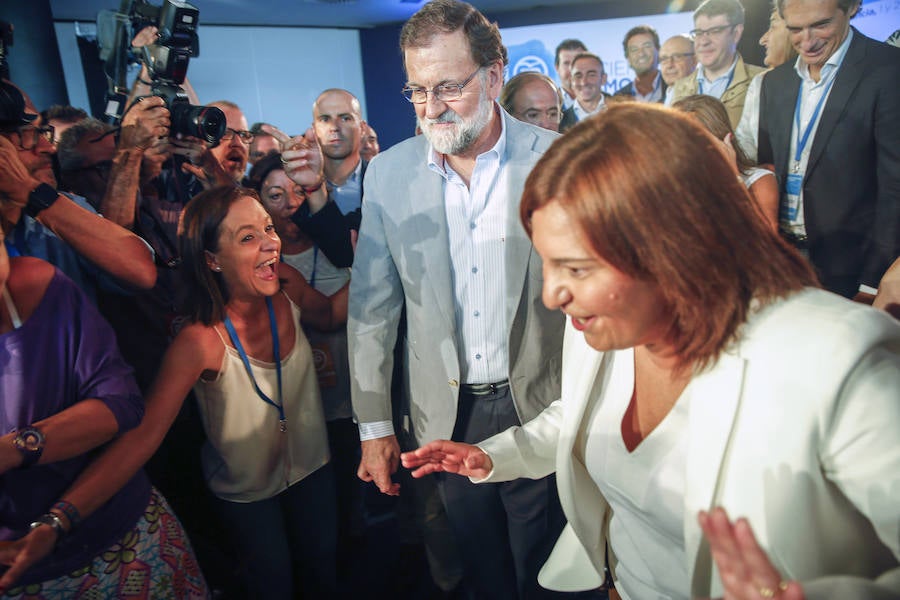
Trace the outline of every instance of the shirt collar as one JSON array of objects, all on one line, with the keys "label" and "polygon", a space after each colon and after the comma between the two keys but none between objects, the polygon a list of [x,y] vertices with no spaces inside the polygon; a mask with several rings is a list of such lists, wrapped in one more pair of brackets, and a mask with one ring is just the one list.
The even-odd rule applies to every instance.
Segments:
[{"label": "shirt collar", "polygon": [[[827,60],[820,72],[820,82],[840,67],[845,57],[854,35],[854,31],[851,26],[848,30],[848,34],[845,39],[833,54]],[[795,62],[794,68],[801,80],[808,81],[812,81],[808,66],[799,55]]]},{"label": "shirt collar", "polygon": [[714,80],[710,81],[705,75],[705,70],[703,66],[698,64],[696,68],[697,70],[697,78],[698,82],[703,82],[710,85],[719,80],[731,77],[736,67],[738,60],[738,53],[735,53],[734,59],[728,71]]},{"label": "shirt collar", "polygon": [[[498,105],[493,102],[494,117],[499,119],[501,124],[501,132],[499,138],[492,148],[476,157],[476,161],[483,156],[494,154],[498,160],[501,167],[506,161],[506,120],[503,115],[504,111],[498,109]],[[449,167],[445,160],[445,155],[437,152],[429,141],[427,156],[428,156],[427,165],[429,169],[440,174],[446,178],[448,174],[447,170]]]},{"label": "shirt collar", "polygon": [[594,111],[589,111],[583,108],[578,100],[576,99],[573,105],[576,116],[578,116],[579,121],[587,117],[600,112],[605,108],[605,98],[601,91],[600,99],[597,106]]}]

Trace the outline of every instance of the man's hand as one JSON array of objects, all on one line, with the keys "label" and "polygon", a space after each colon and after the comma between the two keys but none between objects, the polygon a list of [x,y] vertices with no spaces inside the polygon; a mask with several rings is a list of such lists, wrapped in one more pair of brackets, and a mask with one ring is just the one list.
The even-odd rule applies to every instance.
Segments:
[{"label": "man's hand", "polygon": [[900,258],[898,258],[885,273],[879,285],[877,295],[874,300],[873,306],[892,314],[895,318],[900,319]]},{"label": "man's hand", "polygon": [[263,129],[280,142],[282,159],[286,173],[290,179],[302,187],[309,188],[315,187],[323,183],[324,179],[323,169],[324,163],[321,150],[313,129],[309,127],[303,136],[291,137],[274,127],[264,125]]},{"label": "man's hand", "polygon": [[147,26],[137,33],[130,44],[134,48],[138,48],[156,43],[159,36],[158,33],[158,28],[155,26]]},{"label": "man's hand", "polygon": [[233,185],[234,181],[218,160],[209,150],[207,145],[198,138],[179,135],[174,138],[170,138],[172,145],[172,154],[186,157],[189,161],[181,165],[182,171],[192,174],[199,180],[205,189],[223,185]]},{"label": "man's hand", "polygon": [[57,541],[57,534],[54,529],[48,526],[42,526],[31,530],[25,537],[12,541],[0,541],[0,564],[10,567],[0,578],[0,594],[9,590],[27,569],[48,555],[53,549]]},{"label": "man's hand", "polygon": [[401,458],[404,468],[413,469],[412,475],[415,479],[436,472],[446,472],[481,479],[486,478],[494,467],[489,456],[477,446],[444,440],[437,440],[423,446],[414,451],[403,453]]},{"label": "man's hand", "polygon": [[118,149],[138,148],[143,151],[151,147],[158,139],[167,137],[169,133],[170,115],[163,99],[155,96],[148,96],[140,99],[129,109],[122,121]]},{"label": "man's hand", "polygon": [[400,451],[396,436],[392,435],[361,442],[362,456],[358,471],[358,477],[366,482],[373,481],[382,493],[393,496],[399,495],[400,484],[391,481],[391,475],[397,471],[399,462]]},{"label": "man's hand", "polygon": [[27,204],[29,193],[41,183],[33,178],[19,157],[19,153],[13,143],[4,136],[0,136],[0,209],[4,209],[10,203],[21,209]]}]

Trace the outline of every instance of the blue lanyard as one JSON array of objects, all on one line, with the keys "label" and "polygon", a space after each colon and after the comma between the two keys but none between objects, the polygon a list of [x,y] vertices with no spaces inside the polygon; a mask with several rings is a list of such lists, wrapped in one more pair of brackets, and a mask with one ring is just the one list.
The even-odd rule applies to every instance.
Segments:
[{"label": "blue lanyard", "polygon": [[833,83],[836,77],[832,77],[817,103],[811,118],[801,138],[800,129],[800,118],[803,89],[802,84],[799,91],[796,102],[794,119],[797,138],[794,160],[795,162],[795,167],[799,165],[801,156],[816,123],[821,109]]},{"label": "blue lanyard", "polygon": [[280,350],[279,338],[273,305],[271,297],[267,297],[266,302],[268,310],[273,342],[273,351],[276,367],[279,403],[275,402],[262,392],[257,383],[252,371],[248,357],[239,339],[230,317],[225,316],[224,324],[232,342],[240,357],[257,394],[264,402],[276,408],[279,413],[279,428],[281,432],[287,432],[287,421],[285,416],[282,389],[282,376]]},{"label": "blue lanyard", "polygon": [[[723,96],[725,92],[729,88],[733,80],[734,72],[736,68],[736,64],[735,67],[731,70],[729,75],[728,80],[723,90],[722,94]],[[703,80],[698,79],[698,90],[699,94],[704,94],[703,87]]]}]

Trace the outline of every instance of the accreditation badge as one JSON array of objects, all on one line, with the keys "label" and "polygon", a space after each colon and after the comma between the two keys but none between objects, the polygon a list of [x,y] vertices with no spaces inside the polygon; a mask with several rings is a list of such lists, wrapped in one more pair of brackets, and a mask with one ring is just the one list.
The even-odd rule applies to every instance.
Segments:
[{"label": "accreditation badge", "polygon": [[800,207],[800,195],[802,190],[803,176],[796,173],[792,173],[787,176],[785,189],[786,193],[785,201],[781,204],[780,217],[780,221],[793,223],[798,220]]}]

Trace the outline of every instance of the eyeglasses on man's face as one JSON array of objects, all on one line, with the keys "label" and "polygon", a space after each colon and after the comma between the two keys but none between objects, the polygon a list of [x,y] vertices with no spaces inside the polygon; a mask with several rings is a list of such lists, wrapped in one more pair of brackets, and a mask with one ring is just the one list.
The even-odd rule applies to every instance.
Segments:
[{"label": "eyeglasses on man's face", "polygon": [[247,130],[238,130],[228,127],[221,138],[221,142],[230,142],[237,134],[241,141],[247,144],[253,141],[255,135],[251,132]]},{"label": "eyeglasses on man's face", "polygon": [[730,25],[725,25],[713,27],[706,29],[695,29],[690,31],[689,34],[692,39],[697,40],[703,38],[718,38],[728,30],[732,29],[737,26],[734,24],[728,24]]},{"label": "eyeglasses on man's face", "polygon": [[675,53],[667,55],[660,55],[658,60],[660,65],[667,63],[670,61],[674,62],[678,62],[686,60],[690,57],[694,56],[694,52],[688,52],[684,53]]},{"label": "eyeglasses on man's face", "polygon": [[37,146],[41,138],[45,139],[48,143],[52,144],[54,137],[54,127],[49,125],[41,127],[35,127],[30,125],[20,128],[15,132],[19,139],[18,147],[24,150],[32,150]]},{"label": "eyeglasses on man's face", "polygon": [[403,88],[402,93],[407,100],[414,104],[423,104],[427,102],[428,94],[431,94],[434,99],[441,102],[452,102],[461,98],[463,90],[474,78],[481,71],[481,67],[479,67],[461,83],[443,83],[436,86],[430,90],[422,87],[414,87],[408,86]]}]

